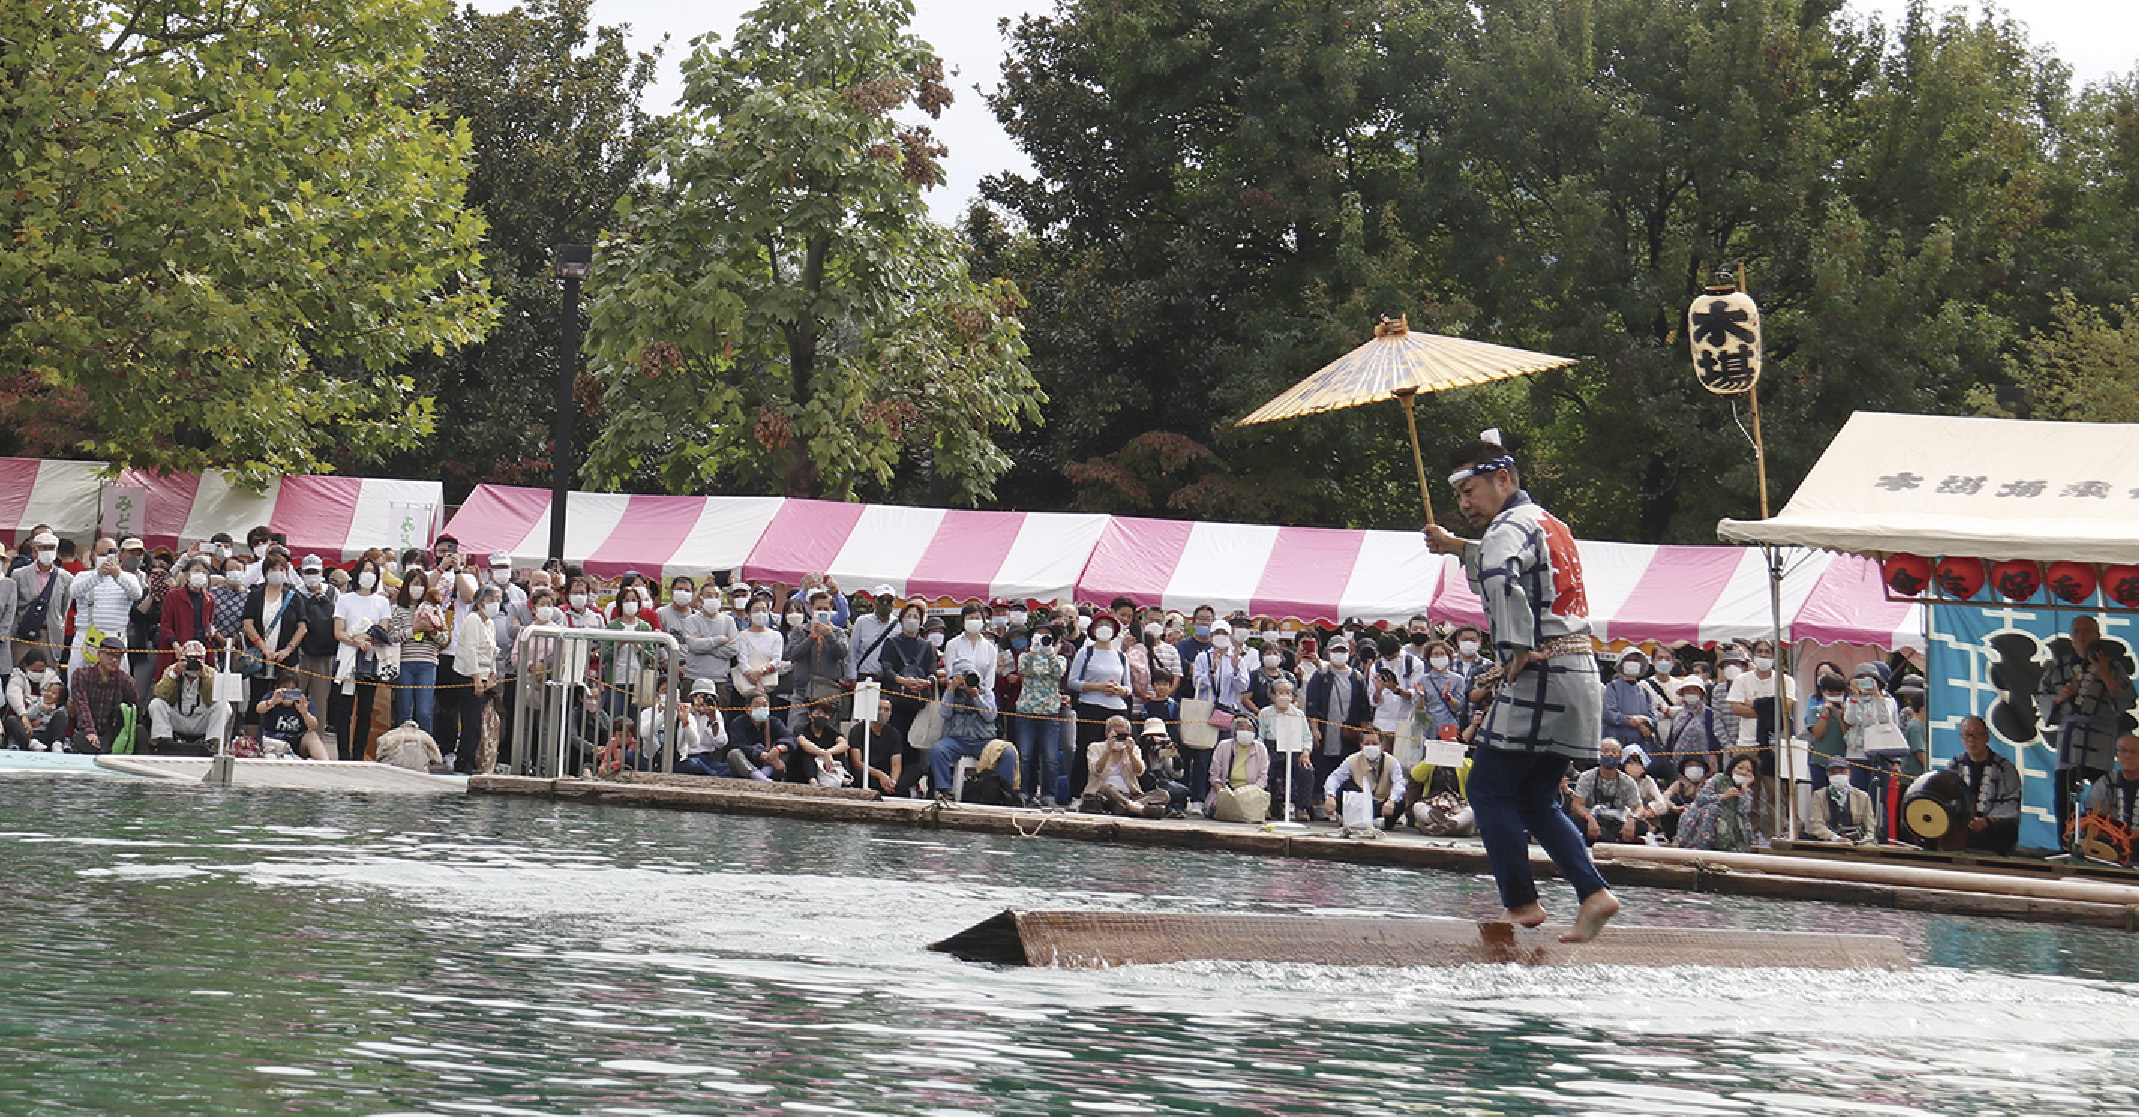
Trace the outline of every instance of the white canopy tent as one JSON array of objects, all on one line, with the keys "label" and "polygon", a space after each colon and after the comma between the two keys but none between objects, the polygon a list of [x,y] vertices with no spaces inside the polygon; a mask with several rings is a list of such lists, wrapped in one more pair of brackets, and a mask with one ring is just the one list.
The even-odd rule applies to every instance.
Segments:
[{"label": "white canopy tent", "polygon": [[1845,424],[1779,515],[1763,521],[1722,520],[1717,533],[1725,543],[1810,546],[1873,556],[1896,554],[2107,563],[2139,562],[2139,425],[2052,422],[1858,412]]}]

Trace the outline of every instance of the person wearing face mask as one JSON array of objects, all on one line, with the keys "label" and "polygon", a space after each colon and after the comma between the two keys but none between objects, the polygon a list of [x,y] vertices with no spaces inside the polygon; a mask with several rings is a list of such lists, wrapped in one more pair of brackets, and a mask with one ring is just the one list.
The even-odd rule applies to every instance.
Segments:
[{"label": "person wearing face mask", "polygon": [[1574,783],[1571,812],[1590,843],[1601,841],[1633,842],[1648,831],[1647,823],[1641,816],[1643,804],[1642,789],[1623,771],[1624,757],[1619,740],[1607,737],[1601,741],[1598,766],[1582,773]]},{"label": "person wearing face mask", "polygon": [[454,759],[456,770],[464,774],[487,774],[495,761],[495,739],[487,739],[481,717],[483,703],[498,686],[500,661],[494,623],[502,610],[502,595],[498,586],[488,584],[475,592],[473,608],[462,618],[452,644],[455,671],[470,682],[468,697],[462,699],[463,741]]},{"label": "person wearing face mask", "polygon": [[1349,794],[1365,794],[1371,797],[1376,828],[1387,830],[1402,807],[1404,785],[1400,778],[1401,766],[1386,750],[1385,742],[1379,731],[1369,727],[1363,731],[1360,747],[1332,770],[1323,780],[1324,802],[1323,810],[1330,818],[1341,818],[1340,804],[1343,796]]},{"label": "person wearing face mask", "polygon": [[59,539],[48,532],[38,530],[23,547],[23,563],[9,572],[8,579],[11,587],[12,619],[5,632],[10,638],[9,651],[16,656],[33,646],[57,657],[61,651],[59,641],[64,632],[65,614],[71,578],[57,566]]},{"label": "person wearing face mask", "polygon": [[599,607],[593,581],[584,575],[573,575],[568,578],[562,604],[564,624],[573,628],[606,628],[607,620]]},{"label": "person wearing face mask", "polygon": [[1639,648],[1629,648],[1620,656],[1615,676],[1603,690],[1603,734],[1624,746],[1639,745],[1657,740],[1657,717],[1651,689],[1641,685],[1648,674],[1647,658]]},{"label": "person wearing face mask", "polygon": [[427,735],[435,735],[437,690],[440,651],[446,641],[448,623],[440,594],[421,570],[410,571],[391,595],[395,605],[386,626],[389,640],[398,647],[400,670],[390,694],[392,709],[391,721],[396,727],[412,721]]},{"label": "person wearing face mask", "polygon": [[[723,607],[724,602],[719,588],[709,582],[699,589],[694,608],[679,619],[670,631],[682,645],[683,661],[681,668],[683,676],[695,688],[700,681],[711,683],[716,701],[721,700],[721,688],[727,686],[736,661],[738,627],[734,616]],[[725,700],[733,704],[737,701],[731,690]]]},{"label": "person wearing face mask", "polygon": [[[1823,779],[1829,761],[1851,757],[1846,734],[1845,710],[1847,699],[1847,682],[1843,676],[1822,674],[1815,678],[1815,692],[1807,707],[1805,730],[1809,748],[1810,770]],[[1861,751],[1855,755],[1861,760]]]},{"label": "person wearing face mask", "polygon": [[1727,768],[1707,780],[1680,818],[1674,844],[1681,848],[1722,851],[1749,852],[1754,831],[1754,805],[1759,766],[1751,755],[1737,755],[1730,760]]},{"label": "person wearing face mask", "polygon": [[[1730,684],[1729,700],[1731,709],[1738,719],[1737,747],[1744,749],[1763,748],[1768,744],[1779,712],[1776,708],[1778,684],[1785,704],[1795,702],[1794,685],[1776,669],[1773,644],[1766,640],[1755,641],[1751,651],[1751,670],[1741,672]],[[1772,772],[1772,759],[1762,761],[1760,768]],[[1773,758],[1771,752],[1762,755]]]},{"label": "person wearing face mask", "polygon": [[1902,732],[1898,704],[1884,690],[1886,666],[1882,663],[1866,663],[1858,667],[1849,679],[1847,696],[1842,703],[1846,755],[1866,769],[1859,786],[1869,792],[1881,782],[1874,778],[1908,757],[1906,738]]},{"label": "person wearing face mask", "polygon": [[668,599],[654,611],[653,623],[657,629],[674,635],[679,632],[686,618],[696,611],[698,599],[695,582],[687,576],[676,576],[669,584]]},{"label": "person wearing face mask", "polygon": [[1455,740],[1464,726],[1463,713],[1469,681],[1456,667],[1456,655],[1451,645],[1445,641],[1430,638],[1420,649],[1424,665],[1414,684],[1414,718],[1417,735],[1424,740]]},{"label": "person wearing face mask", "polygon": [[[107,753],[125,730],[127,710],[139,710],[132,679],[124,670],[124,644],[118,636],[105,637],[97,662],[81,664],[73,669],[67,689],[69,696],[69,721],[74,734],[68,751],[92,754]],[[137,727],[133,734],[138,742],[144,736]]]},{"label": "person wearing face mask", "polygon": [[1474,626],[1466,625],[1456,628],[1451,637],[1456,657],[1453,668],[1464,680],[1462,717],[1467,720],[1476,707],[1485,697],[1478,689],[1477,679],[1492,668],[1492,661],[1486,653],[1482,632]]},{"label": "person wearing face mask", "polygon": [[209,560],[197,559],[180,561],[171,587],[166,593],[158,628],[157,648],[169,650],[159,653],[158,662],[167,667],[176,649],[189,641],[199,641],[206,645],[214,639],[213,622],[214,601],[209,592],[211,578]]},{"label": "person wearing face mask", "polygon": [[1216,621],[1216,610],[1208,605],[1199,605],[1194,610],[1186,626],[1186,634],[1175,646],[1182,669],[1192,674],[1196,660],[1209,651],[1212,645],[1210,638]]},{"label": "person wearing face mask", "polygon": [[1348,755],[1358,748],[1362,731],[1369,726],[1372,710],[1365,681],[1350,662],[1350,644],[1343,636],[1331,640],[1326,660],[1327,668],[1316,672],[1307,682],[1303,705],[1315,735],[1311,752],[1316,787],[1326,784]]},{"label": "person wearing face mask", "polygon": [[1027,639],[1027,648],[1016,649],[1020,687],[1015,706],[1016,716],[1010,720],[1011,738],[1026,766],[1024,785],[1029,805],[1066,806],[1073,786],[1061,729],[1071,700],[1061,687],[1068,663],[1058,650],[1052,630],[1044,628]]},{"label": "person wearing face mask", "polygon": [[[1190,682],[1194,698],[1212,703],[1212,719],[1221,738],[1226,735],[1234,718],[1250,714],[1250,662],[1247,650],[1236,641],[1234,625],[1221,619],[1212,624],[1209,650],[1195,661]],[[1189,785],[1200,790],[1208,784],[1213,750],[1190,745],[1184,737],[1183,745]]]},{"label": "person wearing face mask", "polygon": [[1250,673],[1248,701],[1253,711],[1258,714],[1272,707],[1274,688],[1281,682],[1289,684],[1297,696],[1301,685],[1298,676],[1286,667],[1285,656],[1277,642],[1273,640],[1265,642],[1255,657],[1255,669]]},{"label": "person wearing face mask", "polygon": [[248,591],[241,622],[242,645],[240,651],[241,673],[249,676],[248,697],[244,707],[248,724],[257,720],[250,712],[276,687],[275,677],[284,667],[296,664],[306,630],[305,611],[300,605],[294,584],[298,581],[286,554],[276,551],[263,558],[258,580]]},{"label": "person wearing face mask", "polygon": [[[298,685],[304,689],[314,712],[322,714],[330,709],[330,687],[338,645],[333,632],[334,607],[339,593],[327,579],[323,561],[316,553],[302,557],[295,587],[297,602],[295,609],[300,611],[306,627],[295,666],[298,673]],[[321,732],[326,737],[332,737],[332,726],[323,722]],[[177,582],[174,578],[172,594],[177,593]]]},{"label": "person wearing face mask", "polygon": [[845,780],[850,751],[849,742],[836,725],[836,701],[822,699],[807,706],[805,725],[795,734],[793,747],[784,757],[784,781],[792,783],[840,786]]},{"label": "person wearing face mask", "polygon": [[1213,753],[1205,804],[1205,814],[1220,821],[1262,824],[1268,817],[1272,797],[1266,788],[1270,770],[1270,753],[1259,737],[1255,720],[1243,717],[1236,720],[1231,732],[1223,736]]},{"label": "person wearing face mask", "polygon": [[844,675],[850,652],[848,633],[836,623],[831,592],[819,587],[807,599],[809,612],[803,623],[787,634],[784,657],[795,666],[790,681],[796,703],[813,703],[837,698],[845,691]]},{"label": "person wearing face mask", "polygon": [[[72,579],[71,596],[75,614],[74,655],[80,660],[91,628],[104,635],[126,636],[131,608],[146,592],[140,574],[128,570],[121,564],[120,547],[110,539],[99,539],[91,565]],[[141,547],[140,540],[125,540],[138,555]]]},{"label": "person wearing face mask", "polygon": [[[962,608],[959,634],[945,643],[938,681],[944,695],[941,705],[942,734],[929,751],[931,788],[939,801],[951,798],[957,761],[962,757],[978,759],[997,735],[997,701],[995,677],[1000,660],[998,648],[985,636],[986,607],[971,601]],[[1018,786],[1018,751],[1007,743],[999,750],[996,771],[1006,789]]]},{"label": "person wearing face mask", "polygon": [[[769,781],[784,777],[786,757],[794,748],[794,735],[784,720],[771,712],[769,696],[761,692],[750,697],[743,711],[730,720],[727,732],[729,743],[727,758],[731,777]],[[763,604],[768,610],[771,602],[768,595]]]},{"label": "person wearing face mask", "polygon": [[1165,638],[1166,629],[1162,613],[1149,609],[1133,628],[1122,628],[1128,645],[1125,649],[1129,664],[1131,689],[1138,707],[1152,698],[1151,676],[1154,669],[1163,669],[1178,679],[1181,673],[1178,649]]},{"label": "person wearing face mask", "polygon": [[878,655],[880,670],[877,678],[892,709],[892,722],[915,752],[907,758],[905,767],[910,772],[922,769],[921,757],[910,736],[914,721],[933,696],[939,661],[937,650],[924,636],[927,607],[919,601],[909,601],[898,611],[896,631],[885,642]]},{"label": "person wearing face mask", "polygon": [[1713,771],[1730,740],[1724,733],[1721,715],[1708,704],[1708,685],[1699,675],[1689,675],[1678,680],[1679,713],[1674,719],[1663,749],[1652,754],[1654,773],[1660,780],[1668,781],[1674,778],[1680,765],[1699,763],[1707,771]]},{"label": "person wearing face mask", "polygon": [[738,633],[736,641],[736,666],[731,676],[731,682],[738,696],[746,699],[754,695],[776,693],[784,670],[783,657],[785,643],[780,633],[771,627],[772,594],[759,590],[750,597],[745,627]]},{"label": "person wearing face mask", "polygon": [[1873,843],[1874,829],[1873,805],[1870,795],[1852,784],[1852,765],[1846,758],[1830,758],[1825,766],[1825,785],[1811,793],[1805,833],[1813,840],[1848,845],[1864,845]]},{"label": "person wearing face mask", "polygon": [[1719,738],[1727,748],[1735,748],[1739,739],[1739,718],[1732,707],[1729,696],[1736,679],[1748,671],[1751,658],[1750,653],[1743,645],[1731,644],[1719,649],[1714,667],[1704,678],[1707,688],[1707,707],[1713,711]]},{"label": "person wearing face mask", "polygon": [[[1089,781],[1090,746],[1101,739],[1109,718],[1118,715],[1126,717],[1131,709],[1127,655],[1118,642],[1118,623],[1111,613],[1093,619],[1088,642],[1071,657],[1063,688],[1073,697],[1076,722],[1076,744],[1072,759],[1072,787],[1084,787]],[[1085,765],[1079,765],[1077,758],[1084,757]]]},{"label": "person wearing face mask", "polygon": [[879,584],[870,590],[865,603],[869,611],[855,617],[850,630],[848,662],[845,667],[844,678],[850,680],[876,678],[882,673],[884,645],[899,632],[899,622],[894,616],[896,594],[888,584]]},{"label": "person wearing face mask", "polygon": [[373,632],[383,633],[392,613],[392,601],[380,590],[381,570],[376,560],[360,560],[354,572],[351,591],[337,596],[332,630],[339,645],[334,678],[341,682],[330,695],[330,722],[335,726],[340,760],[364,760],[375,745],[373,714],[377,696],[377,683],[358,677],[358,659],[374,654]]},{"label": "person wearing face mask", "polygon": [[63,752],[66,735],[63,724],[56,734],[39,737],[31,731],[29,723],[34,708],[39,705],[41,696],[49,684],[63,684],[62,672],[51,666],[49,653],[37,648],[32,648],[24,653],[17,670],[10,673],[6,682],[4,718],[0,718],[10,748],[43,751],[55,745]]},{"label": "person wearing face mask", "polygon": [[1675,844],[1679,825],[1684,813],[1695,801],[1705,785],[1711,768],[1705,758],[1690,759],[1679,768],[1676,775],[1663,789],[1652,823],[1665,844]]},{"label": "person wearing face mask", "polygon": [[[652,649],[642,645],[620,643],[604,649],[602,676],[604,712],[610,717],[627,717],[636,720],[638,709],[638,686],[641,666],[654,664]],[[647,633],[655,631],[652,621],[654,606],[648,588],[642,583],[635,582],[620,589],[613,607],[615,615],[605,626],[610,631]]]}]

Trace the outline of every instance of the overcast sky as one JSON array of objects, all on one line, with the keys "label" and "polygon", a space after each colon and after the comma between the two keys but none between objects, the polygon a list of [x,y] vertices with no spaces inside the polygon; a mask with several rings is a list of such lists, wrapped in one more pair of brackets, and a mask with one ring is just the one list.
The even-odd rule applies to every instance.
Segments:
[{"label": "overcast sky", "polygon": [[[934,127],[951,152],[944,161],[949,183],[932,192],[931,205],[941,221],[956,219],[984,176],[1006,169],[1028,169],[1022,155],[1002,131],[973,87],[992,88],[998,83],[1006,43],[998,24],[1004,18],[1053,9],[1052,0],[917,0],[916,33],[935,47],[956,75],[952,82],[958,98]],[[2001,6],[2030,28],[2035,42],[2050,44],[2084,82],[2131,71],[2139,62],[2139,4],[2129,0],[2005,0]],[[592,17],[601,24],[630,23],[634,45],[642,47],[669,36],[659,83],[651,92],[651,109],[667,112],[680,88],[679,65],[692,38],[711,30],[728,38],[741,14],[754,5],[747,0],[595,0]],[[1882,13],[1890,22],[1907,7],[1907,0],[1850,0],[1857,11]],[[495,11],[512,7],[511,0],[476,0],[479,8]],[[1954,5],[1935,2],[1940,11]]]}]

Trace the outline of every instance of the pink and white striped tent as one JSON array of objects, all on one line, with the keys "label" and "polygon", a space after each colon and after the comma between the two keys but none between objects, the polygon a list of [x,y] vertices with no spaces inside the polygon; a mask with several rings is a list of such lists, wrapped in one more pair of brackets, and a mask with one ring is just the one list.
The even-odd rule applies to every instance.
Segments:
[{"label": "pink and white striped tent", "polygon": [[141,537],[147,545],[181,547],[223,531],[241,539],[250,528],[263,524],[286,535],[293,551],[339,561],[372,546],[428,547],[444,514],[443,484],[437,482],[322,475],[288,476],[269,481],[259,492],[234,483],[225,473],[163,474],[128,469],[107,480],[101,462],[0,458],[0,531],[18,543],[34,524],[49,524],[61,535],[83,540],[94,534]]},{"label": "pink and white striped tent", "polygon": [[[564,558],[599,577],[614,577],[631,569],[649,577],[702,576],[710,571],[741,568],[786,500],[776,497],[705,497],[573,492],[567,508]],[[550,490],[480,484],[447,525],[465,553],[508,552],[519,568],[539,566],[548,555],[550,528]]]},{"label": "pink and white striped tent", "polygon": [[787,500],[742,568],[746,579],[794,584],[807,572],[829,573],[847,593],[886,583],[901,596],[961,600],[971,597],[1042,601],[1069,600],[1110,517],[1086,514],[958,510]]},{"label": "pink and white striped tent", "polygon": [[[1417,533],[1158,520],[1096,515],[934,509],[759,497],[669,497],[575,493],[569,514],[566,557],[605,577],[630,569],[666,576],[736,569],[748,580],[796,585],[806,573],[829,573],[849,592],[887,583],[901,596],[1107,603],[1119,596],[1184,612],[1205,603],[1222,611],[1328,623],[1351,617],[1396,624],[1419,612],[1438,619],[1481,620],[1483,614],[1454,560],[1429,554]],[[1710,643],[1764,636],[1771,626],[1766,565],[1757,549],[1582,542],[1592,620],[1603,639]],[[1799,549],[1788,553],[1783,597],[1786,638],[1824,643],[1919,649],[1923,644],[1921,613],[1911,605],[1887,601],[1874,563],[1850,556]],[[481,485],[448,526],[467,551],[506,550],[523,566],[538,564],[547,550],[549,492]]]}]

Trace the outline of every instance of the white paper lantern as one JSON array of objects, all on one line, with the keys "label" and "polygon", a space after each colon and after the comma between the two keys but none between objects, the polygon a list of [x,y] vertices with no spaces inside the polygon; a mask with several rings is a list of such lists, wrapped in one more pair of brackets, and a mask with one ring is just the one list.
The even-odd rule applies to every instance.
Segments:
[{"label": "white paper lantern", "polygon": [[1708,391],[1725,396],[1750,391],[1758,381],[1762,365],[1760,314],[1756,301],[1733,286],[1711,287],[1693,301],[1688,313],[1688,333],[1697,379]]}]

